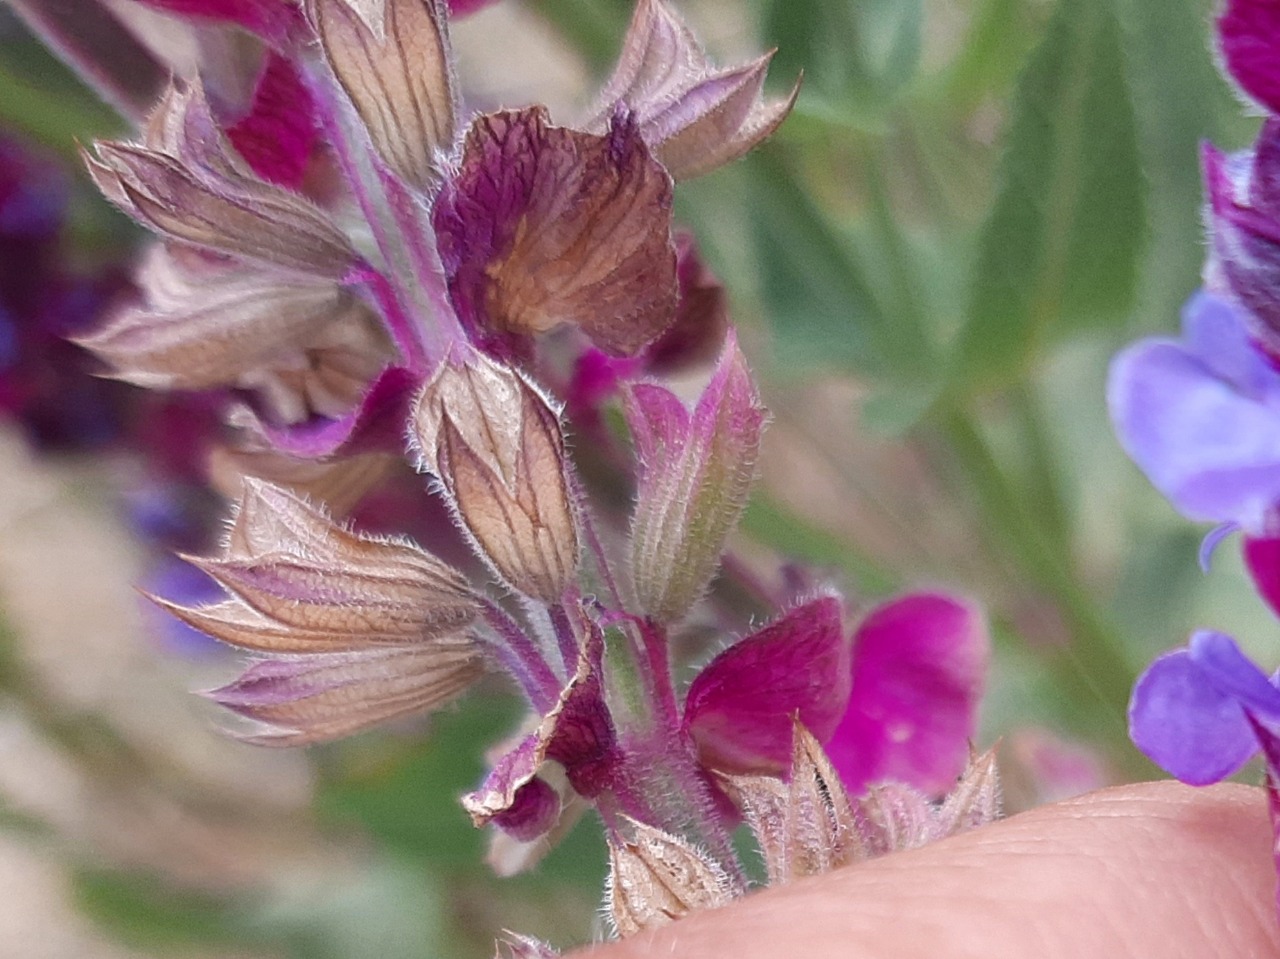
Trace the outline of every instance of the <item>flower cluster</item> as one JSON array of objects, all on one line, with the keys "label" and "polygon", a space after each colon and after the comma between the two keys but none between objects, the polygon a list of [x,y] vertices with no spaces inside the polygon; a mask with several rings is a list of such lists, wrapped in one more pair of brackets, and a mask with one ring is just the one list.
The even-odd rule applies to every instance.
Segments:
[{"label": "flower cluster", "polygon": [[[239,441],[223,458],[237,473],[238,506],[222,550],[189,560],[226,593],[205,606],[161,602],[184,622],[254,657],[244,674],[208,695],[251,724],[244,735],[260,744],[314,744],[446,705],[492,672],[507,672],[525,696],[531,715],[463,803],[477,825],[493,827],[492,863],[506,872],[526,867],[588,806],[600,812],[610,844],[612,918],[623,935],[738,894],[745,882],[729,833],[745,817],[778,881],[947,834],[994,817],[998,797],[990,759],[966,764],[989,647],[979,612],[940,592],[906,595],[862,614],[853,629],[844,601],[829,589],[787,599],[763,628],[746,627],[684,685],[673,639],[700,617],[753,482],[767,416],[715,281],[671,219],[674,183],[710,172],[746,152],[780,125],[796,96],[763,97],[769,57],[719,68],[663,0],[640,0],[614,73],[583,116],[557,123],[541,105],[474,114],[456,84],[446,7],[434,0],[308,0],[301,6],[245,0],[149,0],[160,9],[235,23],[258,37],[257,71],[246,99],[213,74],[174,81],[135,140],[97,142],[85,162],[105,197],[159,236],[136,275],[142,295],[81,340],[127,381],[154,389],[219,391]],[[428,476],[417,537],[361,529],[349,517],[384,484],[411,467]],[[688,404],[662,377],[673,370],[701,374],[701,392]],[[939,808],[929,803],[964,775],[957,793]],[[575,435],[591,447],[570,455]]]},{"label": "flower cluster", "polygon": [[[1261,596],[1280,615],[1280,321],[1280,13],[1280,7],[1260,0],[1230,0],[1216,24],[1220,52],[1230,78],[1267,113],[1253,148],[1227,155],[1208,145],[1203,153],[1209,250],[1203,288],[1184,307],[1181,339],[1149,339],[1127,348],[1113,362],[1108,389],[1109,407],[1121,444],[1159,490],[1189,519],[1217,524],[1202,548],[1202,565],[1223,536],[1241,532],[1244,561]],[[1280,689],[1223,633],[1195,632],[1188,647],[1158,658],[1138,681],[1130,704],[1132,740],[1154,761],[1184,782],[1200,785],[1220,781],[1261,751],[1267,768],[1274,824],[1280,827]]]}]

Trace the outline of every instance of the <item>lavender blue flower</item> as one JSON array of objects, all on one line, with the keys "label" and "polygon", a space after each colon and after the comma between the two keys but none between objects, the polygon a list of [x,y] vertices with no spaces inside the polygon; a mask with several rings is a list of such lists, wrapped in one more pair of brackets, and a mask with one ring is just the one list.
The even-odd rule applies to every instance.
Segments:
[{"label": "lavender blue flower", "polygon": [[1240,309],[1219,296],[1200,291],[1184,306],[1182,339],[1152,338],[1133,344],[1113,360],[1106,398],[1116,433],[1125,450],[1158,489],[1185,517],[1200,521],[1237,523],[1247,531],[1262,532],[1269,511],[1280,497],[1280,372],[1253,346]]},{"label": "lavender blue flower", "polygon": [[1243,654],[1231,637],[1221,633],[1201,630],[1192,636],[1188,647],[1158,657],[1136,683],[1130,705],[1130,734],[1135,744],[1156,763],[1180,780],[1193,785],[1208,785],[1232,775],[1263,747],[1262,735],[1280,728],[1280,675],[1269,678]]}]

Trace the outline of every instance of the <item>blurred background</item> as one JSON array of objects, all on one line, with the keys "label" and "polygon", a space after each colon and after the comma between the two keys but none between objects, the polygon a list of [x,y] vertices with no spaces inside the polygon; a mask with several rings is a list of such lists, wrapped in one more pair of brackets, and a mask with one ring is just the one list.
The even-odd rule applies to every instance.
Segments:
[{"label": "blurred background", "polygon": [[[1210,4],[1193,0],[690,0],[679,5],[723,63],[776,45],[770,80],[780,96],[803,70],[804,90],[780,134],[745,160],[678,190],[678,213],[723,281],[773,415],[760,484],[734,549],[752,561],[809,563],[859,605],[909,587],[942,586],[974,596],[988,609],[997,646],[979,746],[997,742],[1011,811],[1112,782],[1154,774],[1125,740],[1124,707],[1134,675],[1156,653],[1208,624],[1235,633],[1266,664],[1276,628],[1227,547],[1207,577],[1195,565],[1202,531],[1179,519],[1125,458],[1111,436],[1102,394],[1109,355],[1136,336],[1176,329],[1179,305],[1197,285],[1203,253],[1197,144],[1244,147],[1256,127],[1213,68]],[[594,936],[605,854],[594,823],[586,821],[530,875],[498,880],[456,798],[481,777],[484,751],[513,727],[520,710],[499,685],[426,722],[303,753],[257,750],[220,736],[211,707],[188,693],[231,677],[234,657],[143,607],[135,585],[185,599],[204,589],[167,552],[199,547],[223,511],[205,471],[213,415],[198,398],[149,395],[90,375],[96,366],[63,337],[92,327],[113,298],[127,294],[129,263],[144,237],[97,196],[78,167],[78,143],[128,130],[0,5],[0,954],[40,959],[176,956],[443,959],[487,956],[504,926],[569,946]],[[631,10],[625,0],[504,0],[455,25],[464,88],[477,108],[548,102],[555,117],[572,117],[610,67]]]}]

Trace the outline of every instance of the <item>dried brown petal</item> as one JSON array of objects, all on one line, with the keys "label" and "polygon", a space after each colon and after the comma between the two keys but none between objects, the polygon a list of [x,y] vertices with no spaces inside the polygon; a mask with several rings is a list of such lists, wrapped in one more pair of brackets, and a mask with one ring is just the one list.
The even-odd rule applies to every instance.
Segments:
[{"label": "dried brown petal", "polygon": [[553,126],[542,108],[480,116],[467,134],[459,173],[445,185],[435,203],[433,219],[452,294],[463,321],[475,329],[479,338],[528,337],[567,323],[576,324],[605,351],[631,355],[663,332],[672,322],[676,305],[675,257],[670,234],[672,183],[626,116],[615,117],[602,136]]},{"label": "dried brown petal", "polygon": [[570,498],[567,459],[557,413],[542,393],[517,372],[477,355],[462,363],[444,363],[413,403],[412,431],[425,468],[436,474],[479,554],[514,590],[545,602],[557,602],[575,575],[580,554],[576,515]]},{"label": "dried brown petal", "polygon": [[443,5],[435,0],[308,0],[308,14],[318,34],[327,60],[360,115],[380,155],[392,170],[413,186],[426,189],[438,178],[438,154],[452,148],[457,101],[450,57],[447,18]]},{"label": "dried brown petal", "polygon": [[608,911],[619,936],[628,936],[646,929],[664,925],[698,909],[714,908],[728,904],[743,893],[712,858],[683,840],[658,829],[633,820],[627,820],[631,835],[628,839],[609,838],[610,870],[606,888]]}]

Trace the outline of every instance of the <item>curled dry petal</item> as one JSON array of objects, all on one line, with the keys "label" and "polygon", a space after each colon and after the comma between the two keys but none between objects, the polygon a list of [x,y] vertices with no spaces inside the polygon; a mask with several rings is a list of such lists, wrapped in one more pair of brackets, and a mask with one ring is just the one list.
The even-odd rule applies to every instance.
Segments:
[{"label": "curled dry petal", "polygon": [[675,180],[688,179],[707,173],[737,158],[773,134],[791,110],[799,89],[798,83],[785,99],[766,102],[761,98],[771,52],[743,65],[722,70],[714,66],[687,25],[664,0],[640,0],[625,39],[618,65],[599,98],[601,105],[592,127],[600,130],[619,103],[634,111],[643,136]]},{"label": "curled dry petal", "polygon": [[445,8],[436,0],[307,0],[308,15],[321,41],[326,59],[361,117],[378,152],[391,170],[417,188],[426,188],[437,180],[440,153],[452,149],[457,102],[451,63]]},{"label": "curled dry petal", "polygon": [[119,310],[102,329],[77,341],[110,362],[119,378],[144,387],[175,389],[203,389],[217,386],[246,385],[248,377],[272,365],[290,362],[323,341],[330,326],[361,327],[367,309],[337,283],[308,276],[185,260],[157,244],[144,263],[137,278],[145,299]]},{"label": "curled dry petal", "polygon": [[437,476],[464,529],[472,539],[479,555],[515,590],[545,602],[557,602],[576,573],[579,556],[579,537],[575,512],[570,497],[567,456],[556,409],[522,374],[475,354],[463,361],[444,362],[416,399],[411,410],[412,439],[420,453],[423,467]]},{"label": "curled dry petal", "polygon": [[[555,760],[576,792],[591,799],[605,789],[619,760],[616,734],[604,696],[602,677],[603,632],[589,627],[574,675],[563,689],[555,706],[543,717],[536,730],[499,758],[479,789],[464,796],[462,802],[477,827],[493,822],[504,828],[514,812],[523,820],[536,804],[541,812],[548,808],[542,778],[547,760]],[[540,831],[529,830],[525,836],[513,831],[518,839],[528,840],[555,827],[561,807],[557,799],[553,814],[539,818]],[[534,795],[525,795],[530,786],[534,786]]]},{"label": "curled dry petal", "polygon": [[823,597],[801,606],[718,654],[696,677],[688,690],[683,721],[704,765],[722,771],[738,773],[781,773],[792,760],[793,725],[796,719],[820,738],[827,738],[844,715],[850,692],[850,644],[843,628],[841,604],[836,597]]},{"label": "curled dry petal", "polygon": [[623,817],[630,832],[630,838],[609,837],[610,871],[606,887],[607,909],[619,936],[627,936],[674,921],[692,911],[725,905],[742,895],[742,891],[710,856],[683,840],[656,828]]},{"label": "curled dry petal", "polygon": [[215,700],[242,715],[272,727],[253,741],[283,745],[337,738],[400,715],[437,708],[467,689],[485,670],[478,643],[467,631],[480,606],[460,574],[410,543],[363,536],[342,528],[294,493],[246,479],[243,498],[222,557],[193,561],[228,591],[230,600],[193,609],[159,601],[184,622],[228,643],[271,657],[254,665],[236,681],[210,694]]},{"label": "curled dry petal", "polygon": [[577,324],[599,347],[615,354],[633,354],[664,331],[673,320],[676,301],[675,257],[670,234],[672,188],[668,175],[649,153],[630,119],[616,116],[603,136],[552,126],[542,107],[478,117],[466,136],[459,173],[445,184],[434,206],[433,219],[451,292],[463,322],[495,345],[541,333],[565,323]]},{"label": "curled dry petal", "polygon": [[627,398],[626,411],[638,457],[639,481],[631,531],[631,564],[637,598],[645,614],[661,622],[674,622],[683,616],[702,595],[718,566],[724,543],[744,509],[754,477],[766,414],[735,338],[730,336],[714,374],[691,415],[671,391],[655,384],[637,384]]},{"label": "curled dry petal", "polygon": [[906,783],[932,796],[947,791],[966,766],[970,741],[976,731],[977,709],[985,679],[990,643],[982,615],[971,604],[941,593],[921,593],[902,597],[873,609],[854,633],[853,684],[846,713],[825,746],[850,791],[858,794],[869,784],[886,779]]},{"label": "curled dry petal", "polygon": [[358,259],[347,239],[322,211],[300,196],[258,178],[239,156],[235,155],[214,122],[199,87],[170,91],[149,123],[146,145],[107,141],[96,143],[96,156],[84,156],[91,176],[105,196],[140,223],[171,239],[267,266],[340,281]]}]

